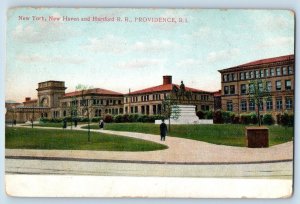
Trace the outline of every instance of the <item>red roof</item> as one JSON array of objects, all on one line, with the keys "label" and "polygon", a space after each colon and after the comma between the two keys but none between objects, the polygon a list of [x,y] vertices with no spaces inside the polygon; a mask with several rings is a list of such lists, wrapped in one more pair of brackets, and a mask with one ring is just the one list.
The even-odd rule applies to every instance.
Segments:
[{"label": "red roof", "polygon": [[[162,85],[156,86],[140,90],[134,91],[135,92],[130,92],[130,94],[140,94],[156,92],[169,91],[170,91],[174,88],[172,87],[175,86],[178,88],[181,86],[174,84],[164,84]],[[195,92],[205,92],[205,91],[192,88],[188,87],[186,87],[184,88],[188,91]]]},{"label": "red roof", "polygon": [[221,90],[213,92],[214,97],[218,97],[221,96]]},{"label": "red roof", "polygon": [[218,71],[222,73],[223,72],[231,71],[236,69],[240,70],[241,68],[244,69],[250,69],[252,65],[253,66],[265,64],[269,64],[272,63],[281,62],[285,61],[294,60],[294,55],[292,54],[293,55],[288,55],[276,57],[264,59],[254,61],[243,64],[233,67],[220,70]]},{"label": "red roof", "polygon": [[[116,92],[109,90],[99,88],[95,88],[93,89],[89,89],[84,91],[84,95],[88,95],[92,94],[99,95],[108,95],[119,96],[123,96],[123,94],[118,92]],[[65,94],[63,97],[67,97],[80,96],[82,93],[82,91],[73,91],[75,92],[70,92]]]},{"label": "red roof", "polygon": [[262,64],[266,64],[270,63],[279,62],[283,61],[292,60],[294,59],[294,55],[287,55],[278,57],[263,59],[247,63],[240,65],[238,66],[249,66]]},{"label": "red roof", "polygon": [[24,100],[23,105],[25,103],[29,103],[36,102],[39,100],[37,99],[33,99],[25,101]]}]

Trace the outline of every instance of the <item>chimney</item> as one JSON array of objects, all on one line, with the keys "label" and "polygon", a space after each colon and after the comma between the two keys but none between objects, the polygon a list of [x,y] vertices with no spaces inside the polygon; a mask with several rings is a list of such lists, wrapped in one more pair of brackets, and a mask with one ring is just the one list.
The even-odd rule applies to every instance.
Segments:
[{"label": "chimney", "polygon": [[26,97],[25,100],[25,102],[27,102],[31,100],[31,97]]},{"label": "chimney", "polygon": [[172,76],[168,75],[164,76],[163,77],[163,85],[170,84],[172,84]]}]

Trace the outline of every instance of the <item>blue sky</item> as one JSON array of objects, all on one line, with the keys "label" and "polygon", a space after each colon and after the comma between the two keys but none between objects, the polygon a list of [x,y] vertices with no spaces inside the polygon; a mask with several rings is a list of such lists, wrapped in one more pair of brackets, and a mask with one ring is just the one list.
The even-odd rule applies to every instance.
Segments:
[{"label": "blue sky", "polygon": [[[74,91],[77,84],[84,84],[126,93],[130,87],[133,91],[162,83],[162,75],[172,75],[174,84],[183,80],[187,86],[210,91],[215,91],[221,88],[220,75],[217,70],[264,58],[280,56],[294,53],[294,15],[291,11],[281,10],[207,10],[185,9],[179,10],[151,9],[33,9],[13,9],[8,12],[7,31],[6,99],[21,101],[27,96],[35,98],[37,94],[35,90],[38,82],[49,80],[62,80],[66,82],[67,92]],[[136,17],[179,17],[186,18],[188,22],[184,23],[110,22],[68,22],[60,20],[56,22],[42,21],[33,21],[31,16],[44,16],[47,20],[49,15],[60,18],[64,16],[81,18],[94,16],[101,17],[127,17],[132,20]],[[29,16],[31,20],[27,21],[18,20],[19,16]]]}]

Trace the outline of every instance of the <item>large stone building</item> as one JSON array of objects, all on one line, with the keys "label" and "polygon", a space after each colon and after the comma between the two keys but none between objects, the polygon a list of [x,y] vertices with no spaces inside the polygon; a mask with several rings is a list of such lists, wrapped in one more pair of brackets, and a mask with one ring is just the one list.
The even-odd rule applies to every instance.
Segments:
[{"label": "large stone building", "polygon": [[221,76],[221,83],[222,87],[221,102],[222,109],[228,111],[233,111],[238,114],[244,113],[248,113],[257,111],[257,108],[253,102],[249,100],[248,87],[250,80],[262,79],[270,91],[271,98],[267,101],[265,101],[261,104],[260,109],[262,113],[271,113],[274,117],[278,114],[286,111],[293,112],[294,108],[294,72],[295,66],[294,55],[289,55],[272,58],[264,59],[220,70]]},{"label": "large stone building", "polygon": [[[172,76],[163,76],[163,84],[157,86],[151,87],[145,89],[139,90],[125,94],[124,101],[125,113],[132,113],[152,115],[155,114],[160,114],[162,110],[162,103],[165,98],[175,91],[180,89],[180,85],[174,84],[172,82]],[[185,87],[185,91],[190,92],[191,96],[190,100],[181,101],[181,103],[192,105],[195,105],[197,110],[213,110],[214,106],[214,102],[213,93],[188,87]]]},{"label": "large stone building", "polygon": [[[38,99],[33,99],[26,97],[22,105],[7,107],[6,121],[16,120],[18,122],[24,122],[32,120],[37,120],[41,118],[62,118],[74,115],[72,116],[92,117],[103,116],[107,114],[115,115],[118,114],[130,114],[134,113],[152,115],[161,113],[163,100],[175,90],[179,90],[180,86],[172,83],[172,76],[164,76],[162,85],[157,86],[144,89],[125,94],[119,93],[114,91],[98,88],[91,89],[66,93],[65,81],[53,81],[39,82],[37,90]],[[204,91],[188,87],[185,87],[185,90],[190,93],[190,99],[183,102],[186,104],[191,104],[196,106],[197,110],[213,110],[214,106],[214,94],[211,92]]]}]

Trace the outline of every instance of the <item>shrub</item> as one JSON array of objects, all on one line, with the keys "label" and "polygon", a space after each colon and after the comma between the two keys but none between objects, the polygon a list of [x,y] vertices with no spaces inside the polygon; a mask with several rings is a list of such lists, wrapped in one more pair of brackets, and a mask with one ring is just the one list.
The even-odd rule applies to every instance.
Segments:
[{"label": "shrub", "polygon": [[223,113],[222,111],[222,116],[224,123],[232,123],[233,119],[235,115],[233,112],[228,111],[224,111]]},{"label": "shrub", "polygon": [[207,111],[205,114],[205,119],[213,119],[213,113],[210,109],[210,111]]},{"label": "shrub", "polygon": [[104,120],[105,123],[109,123],[113,122],[113,117],[112,116],[108,114],[109,115],[105,115]]},{"label": "shrub", "polygon": [[250,114],[241,114],[240,117],[240,122],[243,124],[250,124],[251,120],[251,118]]},{"label": "shrub", "polygon": [[101,117],[94,117],[90,120],[93,122],[98,122],[103,118]]},{"label": "shrub", "polygon": [[138,122],[139,114],[131,114],[129,115],[128,116],[128,122]]},{"label": "shrub", "polygon": [[262,118],[263,124],[270,125],[274,124],[274,120],[271,114],[267,114],[263,115],[263,120]]},{"label": "shrub", "polygon": [[124,114],[123,116],[122,114],[122,122],[130,122],[130,118],[128,114]]},{"label": "shrub", "polygon": [[220,124],[224,123],[223,122],[222,112],[219,110],[218,110],[214,112],[213,117],[213,123]]},{"label": "shrub", "polygon": [[204,119],[205,115],[206,114],[202,111],[200,110],[196,112],[196,116],[197,115],[199,119]]},{"label": "shrub", "polygon": [[282,124],[281,119],[281,113],[280,113],[276,115],[276,120],[278,125],[281,125]]},{"label": "shrub", "polygon": [[286,126],[290,126],[288,127],[294,126],[294,115],[292,114],[285,113],[281,115],[280,119],[281,125]]},{"label": "shrub", "polygon": [[258,122],[257,116],[256,113],[252,112],[254,113],[250,113],[250,123],[255,124],[259,123]]},{"label": "shrub", "polygon": [[114,117],[113,115],[113,120],[115,123],[119,123],[124,122],[124,118],[123,115],[115,115]]},{"label": "shrub", "polygon": [[240,117],[238,116],[234,116],[232,122],[234,124],[239,124],[240,122]]}]

